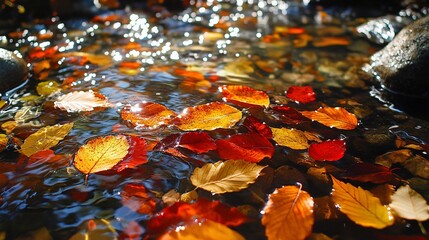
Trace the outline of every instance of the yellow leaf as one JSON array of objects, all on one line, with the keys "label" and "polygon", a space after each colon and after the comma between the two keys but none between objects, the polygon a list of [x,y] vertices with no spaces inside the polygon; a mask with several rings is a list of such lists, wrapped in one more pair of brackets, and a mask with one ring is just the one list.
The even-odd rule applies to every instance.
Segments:
[{"label": "yellow leaf", "polygon": [[97,107],[108,107],[109,105],[107,98],[103,95],[92,91],[75,91],[59,97],[57,99],[54,103],[54,106],[68,112],[92,111]]},{"label": "yellow leaf", "polygon": [[411,189],[409,185],[406,185],[399,188],[392,196],[392,201],[389,206],[401,217],[407,219],[421,221],[425,221],[429,219],[429,206],[424,198],[418,193],[415,190]]},{"label": "yellow leaf", "polygon": [[207,164],[200,168],[196,168],[192,174],[190,179],[193,185],[216,194],[239,191],[239,190],[247,188],[249,184],[254,183],[261,171],[266,166],[262,166],[242,160],[232,160],[228,161],[220,161],[212,164],[212,163]]},{"label": "yellow leaf", "polygon": [[111,169],[113,167],[121,161],[128,154],[129,144],[125,136],[121,135],[116,136],[108,136],[98,137],[89,141],[86,145],[81,146],[75,155],[74,160],[74,166],[81,172],[87,175],[94,173]]},{"label": "yellow leaf", "polygon": [[73,123],[66,123],[68,124],[60,125],[48,126],[40,129],[36,132],[27,137],[24,142],[21,146],[20,152],[28,157],[40,151],[48,149],[56,145],[69,133],[73,126]]},{"label": "yellow leaf", "polygon": [[8,136],[4,134],[0,134],[0,151],[2,151],[8,146],[9,140]]},{"label": "yellow leaf", "polygon": [[48,96],[55,92],[60,90],[59,85],[57,82],[53,81],[44,81],[46,82],[41,82],[37,85],[36,89],[38,94],[42,96]]},{"label": "yellow leaf", "polygon": [[334,201],[339,207],[340,211],[347,215],[352,221],[359,225],[366,227],[372,227],[378,229],[382,229],[393,224],[394,223],[394,219],[389,208],[381,204],[380,200],[372,195],[372,193],[357,186],[357,188],[350,184],[342,182],[332,177],[333,183],[333,189],[332,196]]},{"label": "yellow leaf", "polygon": [[219,128],[229,128],[233,126],[241,119],[242,115],[241,111],[233,107],[223,103],[217,102],[213,102],[207,104],[186,108],[174,121],[175,126],[184,131],[207,130],[213,130]]},{"label": "yellow leaf", "polygon": [[225,99],[230,102],[235,103],[240,106],[246,107],[254,105],[259,106],[268,107],[270,103],[269,97],[265,92],[257,90],[247,86],[225,85],[220,87],[219,86],[219,90],[222,94]]},{"label": "yellow leaf", "polygon": [[8,122],[5,122],[1,125],[1,129],[4,131],[8,134],[12,133],[14,129],[18,126],[18,123],[15,121],[6,121]]},{"label": "yellow leaf", "polygon": [[315,111],[302,111],[301,114],[310,119],[318,122],[326,126],[344,130],[351,130],[355,129],[358,123],[355,115],[349,112],[343,108],[339,107],[331,108],[333,107],[322,107]]},{"label": "yellow leaf", "polygon": [[301,131],[296,129],[278,128],[271,128],[273,134],[273,138],[275,142],[277,142],[279,145],[288,147],[295,150],[303,150],[308,148],[309,146],[308,141],[304,132]]},{"label": "yellow leaf", "polygon": [[106,55],[98,55],[90,53],[84,52],[69,52],[67,53],[62,54],[59,56],[68,57],[79,57],[86,58],[87,61],[93,63],[91,64],[96,64],[101,66],[110,65],[112,62],[112,58]]},{"label": "yellow leaf", "polygon": [[301,188],[296,186],[286,186],[276,189],[269,197],[269,199],[263,211],[262,223],[266,228],[265,232],[269,240],[297,240],[304,239],[311,234],[314,221],[313,211],[314,203],[313,198],[305,191],[301,190]]},{"label": "yellow leaf", "polygon": [[234,231],[222,224],[210,220],[206,220],[203,222],[194,222],[193,224],[184,226],[179,228],[180,230],[175,229],[170,231],[163,235],[158,239],[162,240],[198,240],[202,239],[207,240],[244,240],[245,238],[238,233]]}]

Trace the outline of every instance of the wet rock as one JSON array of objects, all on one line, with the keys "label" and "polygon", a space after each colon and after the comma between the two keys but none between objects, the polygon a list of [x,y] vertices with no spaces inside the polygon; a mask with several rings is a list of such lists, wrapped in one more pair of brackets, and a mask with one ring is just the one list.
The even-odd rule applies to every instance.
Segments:
[{"label": "wet rock", "polygon": [[27,66],[25,61],[11,52],[7,50],[0,48],[0,92],[4,92],[20,85],[26,80],[28,72]]},{"label": "wet rock", "polygon": [[429,71],[428,65],[429,61],[429,34],[427,34],[429,30],[429,16],[417,21],[404,28],[387,46],[372,56],[369,71],[379,80],[383,87],[392,92],[413,97],[429,97],[429,82],[427,78]]},{"label": "wet rock", "polygon": [[364,36],[370,40],[378,44],[383,44],[391,42],[397,33],[405,26],[411,22],[411,19],[403,18],[398,16],[390,15],[386,15],[388,16],[383,16],[369,21],[357,27],[356,30],[359,35]]}]

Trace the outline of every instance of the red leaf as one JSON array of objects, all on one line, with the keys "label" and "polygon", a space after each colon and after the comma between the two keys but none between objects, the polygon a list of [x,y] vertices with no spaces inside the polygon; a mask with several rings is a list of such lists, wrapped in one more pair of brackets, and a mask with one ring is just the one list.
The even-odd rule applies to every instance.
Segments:
[{"label": "red leaf", "polygon": [[190,132],[182,135],[179,141],[179,146],[187,149],[197,153],[203,153],[207,152],[211,150],[216,150],[216,145],[214,141],[209,135],[208,133],[204,132]]},{"label": "red leaf", "polygon": [[147,157],[146,142],[144,139],[137,136],[127,136],[127,138],[129,145],[128,153],[121,162],[120,162],[112,169],[118,172],[120,172],[128,168],[133,168],[138,166],[147,162]]},{"label": "red leaf", "polygon": [[40,174],[46,171],[63,167],[68,166],[70,158],[66,156],[62,155],[56,155],[53,150],[49,149],[41,151],[34,154],[29,157],[21,156],[17,164],[17,168],[22,168],[27,171],[37,169],[37,173]]},{"label": "red leaf", "polygon": [[299,124],[303,122],[309,120],[305,117],[299,112],[293,108],[286,106],[280,105],[282,106],[275,106],[271,109],[274,111],[274,115],[281,121],[287,124]]},{"label": "red leaf", "polygon": [[142,239],[141,236],[144,232],[143,228],[135,221],[132,221],[127,224],[127,225],[123,230],[119,237],[120,240],[137,240]]},{"label": "red leaf", "polygon": [[230,207],[218,201],[211,201],[201,198],[192,204],[181,202],[177,202],[172,205],[165,208],[154,217],[147,222],[147,230],[149,234],[160,234],[171,228],[175,228],[178,224],[190,221],[196,219],[207,219],[229,226],[238,226],[249,219],[235,207]]},{"label": "red leaf", "polygon": [[336,161],[342,158],[344,155],[346,148],[345,141],[343,140],[330,140],[319,143],[314,143],[310,145],[308,153],[314,160],[323,161]]},{"label": "red leaf", "polygon": [[300,103],[308,103],[313,101],[316,100],[316,96],[311,86],[291,86],[287,91],[286,96],[290,99],[294,101],[296,101]]},{"label": "red leaf", "polygon": [[363,182],[371,182],[376,184],[380,184],[385,183],[390,181],[392,177],[392,173],[390,169],[384,166],[380,165],[363,162],[357,163],[348,168],[342,177],[348,179]]},{"label": "red leaf", "polygon": [[245,134],[235,135],[227,139],[223,140],[221,139],[216,141],[218,152],[221,158],[229,160],[245,160],[251,162],[257,162],[261,161],[265,157],[271,158],[274,152],[274,147],[269,140],[265,137],[259,134],[254,133]]},{"label": "red leaf", "polygon": [[121,193],[122,201],[123,205],[126,206],[134,211],[136,211],[142,214],[151,214],[155,212],[156,210],[156,203],[154,199],[150,198],[145,187],[141,185],[131,183],[126,185],[125,185]]},{"label": "red leaf", "polygon": [[268,125],[260,121],[256,118],[252,116],[248,116],[243,123],[244,126],[252,133],[257,133],[269,139],[272,139],[273,137],[272,131]]}]

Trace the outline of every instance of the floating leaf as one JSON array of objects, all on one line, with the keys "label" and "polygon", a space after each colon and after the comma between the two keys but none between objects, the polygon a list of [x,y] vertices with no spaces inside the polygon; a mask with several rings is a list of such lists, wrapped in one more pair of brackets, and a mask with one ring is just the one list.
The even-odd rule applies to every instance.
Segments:
[{"label": "floating leaf", "polygon": [[257,133],[269,139],[271,139],[273,136],[272,132],[269,126],[266,124],[260,121],[256,118],[252,116],[247,116],[243,123],[243,125],[250,131],[248,132]]},{"label": "floating leaf", "polygon": [[48,126],[40,129],[36,132],[27,137],[24,142],[21,146],[20,152],[28,157],[40,151],[48,149],[56,145],[69,133],[73,126],[73,123],[66,123],[68,124],[60,125]]},{"label": "floating leaf", "polygon": [[339,107],[331,108],[333,107],[322,107],[315,111],[302,111],[301,114],[310,119],[318,122],[326,126],[344,130],[351,130],[355,129],[358,123],[355,115],[349,112],[343,108]]},{"label": "floating leaf", "polygon": [[346,149],[345,141],[343,140],[338,139],[336,140],[330,140],[318,143],[314,143],[310,145],[308,152],[310,156],[311,157],[315,160],[320,161],[336,161],[340,159],[344,156]]},{"label": "floating leaf", "polygon": [[233,161],[222,161],[207,164],[200,168],[195,169],[190,178],[193,185],[216,194],[239,191],[239,190],[247,188],[249,184],[254,183],[257,178],[264,167],[256,164],[241,160],[235,160]]},{"label": "floating leaf", "polygon": [[53,81],[44,81],[46,82],[41,82],[37,85],[36,89],[38,94],[44,96],[48,96],[55,92],[56,92],[60,90],[59,85],[57,82]]},{"label": "floating leaf", "polygon": [[275,106],[272,108],[274,117],[275,117],[279,120],[287,124],[299,124],[305,121],[309,120],[301,114],[301,113],[294,109],[290,107],[281,105],[282,106]]},{"label": "floating leaf", "polygon": [[98,64],[96,65],[103,66],[110,65],[112,62],[112,60],[110,56],[106,55],[100,55],[84,52],[69,52],[60,54],[58,54],[62,57],[78,57],[82,58],[81,63],[81,65],[85,64],[88,62],[94,64]]},{"label": "floating leaf", "polygon": [[384,166],[363,162],[359,162],[361,163],[356,163],[349,167],[346,171],[342,176],[343,178],[363,182],[371,182],[376,184],[380,184],[388,182],[392,179],[392,173],[390,169]]},{"label": "floating leaf", "polygon": [[263,211],[262,223],[266,228],[265,232],[269,240],[273,239],[294,240],[305,239],[311,234],[314,221],[313,210],[314,202],[311,196],[305,191],[301,190],[301,188],[296,186],[287,186],[276,189],[269,197],[269,199]]},{"label": "floating leaf", "polygon": [[233,126],[240,120],[242,116],[242,112],[235,108],[226,104],[217,102],[213,102],[206,104],[187,108],[175,119],[173,123],[180,129],[184,131],[207,130],[212,130],[220,128],[229,128]]},{"label": "floating leaf", "polygon": [[172,230],[159,238],[161,240],[194,240],[198,239],[213,240],[220,240],[218,239],[227,240],[244,240],[245,238],[238,233],[223,225],[213,221],[208,220],[201,222],[193,222],[180,228],[180,230]]},{"label": "floating leaf", "polygon": [[121,195],[122,204],[135,211],[142,214],[150,214],[155,213],[156,209],[156,204],[155,200],[150,197],[149,196],[145,187],[142,185],[131,183],[124,185]]},{"label": "floating leaf", "polygon": [[87,175],[98,172],[112,169],[115,165],[119,163],[128,153],[129,145],[126,137],[122,135],[116,136],[108,136],[98,137],[91,140],[85,145],[81,146],[75,155],[74,160],[74,166],[81,172]]},{"label": "floating leaf", "polygon": [[204,153],[216,149],[216,145],[213,139],[205,132],[188,132],[190,133],[185,133],[181,135],[178,146],[185,148],[197,153]]},{"label": "floating leaf", "polygon": [[248,220],[247,216],[240,212],[238,208],[228,206],[218,201],[210,201],[201,197],[196,202],[192,203],[177,202],[170,206],[166,207],[147,222],[147,231],[151,234],[159,234],[165,232],[170,227],[174,227],[180,223],[187,222],[196,218],[201,220],[205,219],[217,222],[229,226],[238,226],[247,221]]},{"label": "floating leaf", "polygon": [[291,86],[287,91],[286,96],[290,99],[294,101],[296,101],[300,103],[308,103],[316,100],[316,95],[311,86]]},{"label": "floating leaf", "polygon": [[163,105],[151,102],[143,102],[141,103],[130,106],[131,105],[125,105],[121,111],[121,117],[123,120],[131,122],[134,126],[138,126],[139,128],[148,129],[152,129],[157,128],[163,125],[169,124],[171,119],[177,115],[175,113],[164,106]]},{"label": "floating leaf", "polygon": [[129,168],[133,168],[147,162],[147,145],[145,140],[144,139],[137,136],[127,136],[127,140],[129,145],[128,154],[112,169],[118,172],[122,171]]},{"label": "floating leaf", "polygon": [[347,215],[354,223],[367,227],[372,227],[378,229],[382,229],[393,224],[394,223],[394,219],[388,207],[382,205],[379,199],[373,196],[370,192],[359,187],[357,188],[350,184],[341,182],[333,177],[332,176],[333,184],[332,198],[339,207],[340,211]]},{"label": "floating leaf", "polygon": [[107,107],[110,105],[107,99],[104,95],[94,92],[90,90],[85,92],[83,91],[77,91],[66,94],[59,97],[57,99],[54,103],[54,107],[70,112],[91,111],[98,107]]},{"label": "floating leaf", "polygon": [[308,148],[309,146],[305,133],[297,129],[277,128],[271,128],[271,129],[273,133],[273,140],[276,141],[279,145],[288,147],[295,150],[303,150]]},{"label": "floating leaf", "polygon": [[258,162],[266,157],[271,158],[274,152],[274,146],[263,136],[259,134],[255,133],[250,133],[248,134],[241,134],[235,135],[227,139],[216,140],[217,149],[219,154],[221,158],[231,160],[245,160],[251,162]]},{"label": "floating leaf", "polygon": [[429,206],[424,198],[419,193],[412,189],[411,189],[409,185],[405,185],[400,187],[392,196],[392,201],[389,206],[401,217],[407,219],[411,220],[415,220],[423,222],[429,219]]},{"label": "floating leaf", "polygon": [[259,106],[268,107],[270,103],[268,95],[265,92],[257,90],[247,86],[224,85],[224,86],[219,87],[219,90],[227,101],[246,107],[254,105]]}]

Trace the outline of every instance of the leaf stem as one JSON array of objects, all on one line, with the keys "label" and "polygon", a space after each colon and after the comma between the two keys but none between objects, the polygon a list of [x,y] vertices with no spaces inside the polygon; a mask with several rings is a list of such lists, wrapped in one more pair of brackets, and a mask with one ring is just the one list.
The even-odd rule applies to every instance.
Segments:
[{"label": "leaf stem", "polygon": [[427,232],[423,224],[421,223],[423,222],[417,221],[420,229],[423,235],[427,236]]}]

